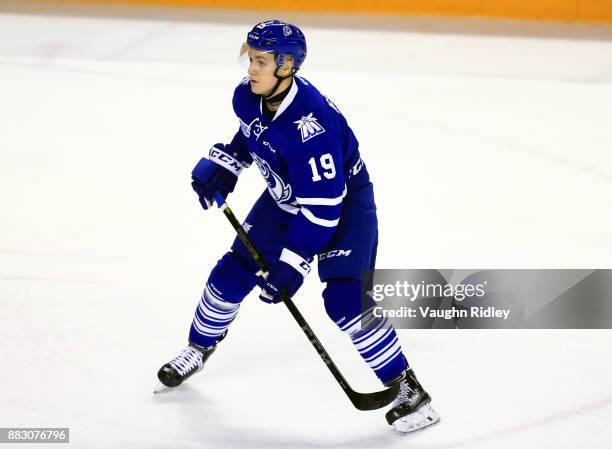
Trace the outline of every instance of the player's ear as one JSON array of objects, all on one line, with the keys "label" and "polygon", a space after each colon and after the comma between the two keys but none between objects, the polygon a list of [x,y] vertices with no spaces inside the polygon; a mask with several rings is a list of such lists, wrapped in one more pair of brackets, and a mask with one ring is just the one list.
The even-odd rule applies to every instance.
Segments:
[{"label": "player's ear", "polygon": [[288,76],[292,74],[293,74],[294,69],[293,71],[294,60],[292,56],[291,55],[287,55],[284,62],[281,67],[280,74],[283,76]]}]

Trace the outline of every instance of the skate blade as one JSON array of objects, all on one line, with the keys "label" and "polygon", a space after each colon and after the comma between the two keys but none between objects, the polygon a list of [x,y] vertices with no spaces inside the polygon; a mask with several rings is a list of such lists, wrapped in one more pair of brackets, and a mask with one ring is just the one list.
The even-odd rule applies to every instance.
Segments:
[{"label": "skate blade", "polygon": [[167,392],[173,389],[173,388],[168,387],[163,384],[160,382],[158,382],[153,391],[153,394],[158,394]]},{"label": "skate blade", "polygon": [[432,408],[430,404],[426,404],[413,413],[397,420],[393,424],[395,431],[401,435],[404,435],[426,428],[440,421],[440,417],[436,411]]}]

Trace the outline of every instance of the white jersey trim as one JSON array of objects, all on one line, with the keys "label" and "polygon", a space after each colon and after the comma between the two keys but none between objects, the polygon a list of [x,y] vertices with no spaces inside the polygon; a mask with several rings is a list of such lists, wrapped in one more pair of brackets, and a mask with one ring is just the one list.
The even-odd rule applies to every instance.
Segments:
[{"label": "white jersey trim", "polygon": [[295,79],[292,82],[291,87],[287,95],[283,100],[276,113],[272,120],[273,121],[279,117],[289,106],[297,95],[298,89],[297,83]]},{"label": "white jersey trim", "polygon": [[[279,203],[275,202],[278,207],[282,210],[286,212],[290,213],[294,215],[297,215],[301,208],[293,206],[289,204],[283,203]],[[269,187],[268,190],[270,190]]]},{"label": "white jersey trim", "polygon": [[334,220],[329,220],[320,218],[315,216],[308,208],[302,207],[300,210],[305,217],[310,221],[315,224],[326,227],[336,227],[339,222],[339,218]]},{"label": "white jersey trim", "polygon": [[343,193],[339,196],[334,198],[302,197],[296,197],[296,200],[302,205],[315,205],[332,206],[340,204],[345,197],[347,193],[347,188],[345,183]]}]

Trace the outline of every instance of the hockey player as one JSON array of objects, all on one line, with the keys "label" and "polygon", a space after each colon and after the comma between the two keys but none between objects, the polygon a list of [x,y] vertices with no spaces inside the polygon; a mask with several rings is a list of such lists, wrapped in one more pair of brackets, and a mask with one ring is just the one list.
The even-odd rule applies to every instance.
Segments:
[{"label": "hockey player", "polygon": [[210,273],[190,327],[188,347],[159,370],[158,377],[166,387],[175,387],[199,370],[214,351],[239,311],[241,302],[257,284],[262,288],[258,298],[267,303],[279,303],[281,290],[293,297],[310,271],[314,257],[318,257],[319,280],[327,284],[322,295],[326,312],[342,331],[350,337],[356,349],[385,386],[400,382],[400,392],[385,418],[401,434],[434,424],[440,419],[430,405],[430,397],[417,380],[403,354],[395,331],[387,320],[374,318],[370,309],[361,307],[360,278],[362,270],[374,268],[378,234],[372,183],[358,149],[358,141],[337,106],[305,79],[296,75],[307,55],[305,38],[299,27],[277,20],[258,23],[248,34],[240,54],[249,60],[248,75],[235,87],[233,105],[240,127],[229,144],[214,144],[207,158],[201,159],[192,171],[192,185],[204,210],[213,207],[213,193],[220,192],[224,198],[233,191],[240,173],[254,162],[263,176],[268,186],[253,206],[243,225],[255,244],[271,264],[269,275],[265,281],[254,275],[259,269],[238,238],[222,257]]}]

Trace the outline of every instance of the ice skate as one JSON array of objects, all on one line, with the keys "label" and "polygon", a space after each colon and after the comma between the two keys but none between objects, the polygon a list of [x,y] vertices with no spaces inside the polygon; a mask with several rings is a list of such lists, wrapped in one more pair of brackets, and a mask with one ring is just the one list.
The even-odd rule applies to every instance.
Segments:
[{"label": "ice skate", "polygon": [[[154,390],[154,393],[159,393],[167,391],[180,385],[188,378],[202,369],[206,361],[216,349],[216,345],[207,348],[198,346],[190,342],[189,346],[181,351],[178,355],[169,362],[163,365],[158,372],[157,376],[160,382]],[[225,336],[224,334],[221,339]]]},{"label": "ice skate", "polygon": [[[395,431],[403,435],[431,426],[439,421],[440,417],[431,406],[431,396],[425,391],[416,378],[411,368],[408,368],[400,381],[400,391],[391,408],[385,415],[387,422],[394,427]],[[393,383],[397,382],[397,380],[390,382]]]}]

